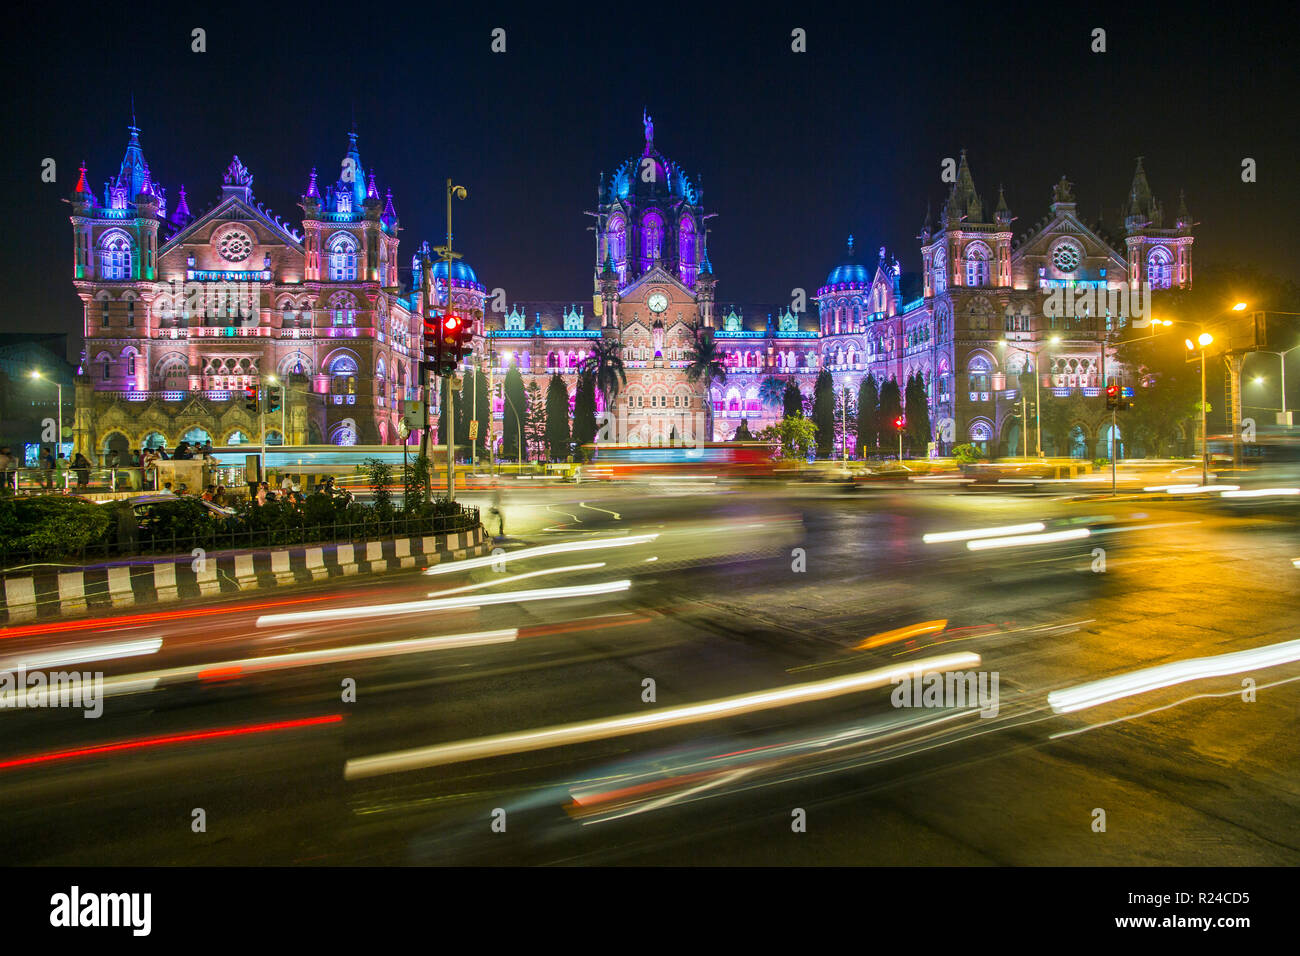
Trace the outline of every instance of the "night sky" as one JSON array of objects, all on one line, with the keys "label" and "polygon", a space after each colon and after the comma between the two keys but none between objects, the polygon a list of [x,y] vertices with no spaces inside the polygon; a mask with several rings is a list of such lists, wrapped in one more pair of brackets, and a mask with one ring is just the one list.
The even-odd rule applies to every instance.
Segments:
[{"label": "night sky", "polygon": [[[79,336],[81,311],[70,282],[71,244],[66,203],[84,158],[97,195],[122,161],[133,96],[145,154],[172,207],[184,182],[195,215],[219,196],[222,173],[235,152],[253,173],[255,198],[294,224],[312,165],[325,183],[337,177],[354,111],[362,163],[392,189],[401,221],[403,263],[423,239],[442,240],[446,176],[467,186],[470,198],[456,206],[456,244],[489,288],[503,287],[510,299],[590,300],[593,241],[583,211],[595,208],[597,177],[641,149],[643,106],[655,120],[656,145],[703,185],[720,302],[785,302],[792,287],[818,288],[852,232],[866,258],[885,244],[909,272],[919,268],[918,233],[929,200],[937,214],[947,188],[939,179],[941,160],[967,148],[977,188],[990,211],[1002,182],[1020,234],[1047,213],[1053,182],[1068,174],[1085,218],[1111,217],[1125,199],[1137,154],[1143,155],[1153,190],[1171,219],[1182,187],[1197,223],[1195,264],[1247,262],[1285,277],[1297,277],[1295,224],[1300,222],[1293,25],[1244,5],[1180,6],[1160,15],[1075,4],[1041,4],[1019,13],[1004,5],[855,4],[837,14],[795,3],[748,19],[741,4],[727,14],[661,4],[603,4],[585,11],[484,12],[485,4],[421,4],[418,14],[383,4],[294,5],[281,13],[235,4],[105,5],[92,10],[52,2],[10,21],[7,116],[9,228],[4,232],[4,331],[65,330]],[[1107,54],[1089,52],[1093,27],[1107,29]],[[39,180],[44,157],[58,160],[58,184]],[[1258,182],[1241,183],[1242,157],[1258,160]],[[507,53],[490,52],[492,28],[507,29]],[[805,28],[809,52],[792,54],[790,31]],[[207,53],[190,52],[193,27],[207,29]]]}]

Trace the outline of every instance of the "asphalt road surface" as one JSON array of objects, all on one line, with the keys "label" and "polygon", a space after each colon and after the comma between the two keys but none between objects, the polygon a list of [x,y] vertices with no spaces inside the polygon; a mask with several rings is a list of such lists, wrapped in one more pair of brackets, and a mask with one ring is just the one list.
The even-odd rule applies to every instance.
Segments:
[{"label": "asphalt road surface", "polygon": [[[344,579],[82,625],[0,632],[0,667],[101,669],[111,691],[97,720],[74,708],[0,709],[0,848],[9,864],[795,864],[1294,865],[1300,862],[1300,788],[1295,772],[1299,662],[1246,662],[1174,684],[1164,670],[1138,688],[1073,709],[1060,703],[1071,688],[1180,661],[1224,656],[1296,640],[1299,541],[1295,511],[1232,512],[1208,502],[1017,497],[947,490],[848,492],[833,484],[759,487],[663,480],[644,484],[522,488],[505,494],[504,564]],[[931,660],[936,668],[997,677],[996,698],[898,707],[889,675]],[[923,534],[1037,523],[1063,537],[1050,543],[972,551],[963,541],[924,542]],[[512,552],[547,545],[553,552],[512,558]]]}]

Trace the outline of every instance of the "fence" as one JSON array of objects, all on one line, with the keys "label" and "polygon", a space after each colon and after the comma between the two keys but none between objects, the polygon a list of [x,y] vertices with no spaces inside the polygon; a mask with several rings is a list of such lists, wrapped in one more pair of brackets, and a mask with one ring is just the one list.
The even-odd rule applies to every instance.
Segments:
[{"label": "fence", "polygon": [[[147,525],[132,524],[127,535],[119,530],[115,540],[94,543],[56,556],[38,552],[9,549],[0,541],[0,573],[31,566],[73,562],[80,565],[101,561],[149,555],[191,556],[197,549],[211,556],[226,551],[247,551],[261,548],[333,543],[350,543],[391,538],[433,536],[474,530],[480,523],[479,509],[457,505],[455,513],[420,516],[397,516],[387,519],[371,516],[357,522],[295,523],[264,527],[232,527],[232,522],[217,517],[201,518],[193,533],[157,533]],[[285,509],[279,515],[290,520],[301,515],[300,511]]]}]

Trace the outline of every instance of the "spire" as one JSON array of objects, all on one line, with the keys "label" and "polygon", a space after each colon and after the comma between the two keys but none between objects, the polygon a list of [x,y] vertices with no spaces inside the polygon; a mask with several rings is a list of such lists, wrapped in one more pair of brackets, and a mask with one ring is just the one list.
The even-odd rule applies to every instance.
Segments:
[{"label": "spire", "polygon": [[76,197],[76,201],[87,202],[93,205],[95,202],[94,195],[88,184],[86,173],[86,167],[84,159],[79,167],[80,171],[79,178],[73,192],[73,196]]},{"label": "spire", "polygon": [[387,225],[392,226],[399,220],[394,207],[391,188],[386,191],[386,200],[384,209],[381,215],[381,222]]},{"label": "spire", "polygon": [[1129,195],[1126,217],[1131,218],[1135,217],[1150,218],[1153,204],[1153,198],[1143,165],[1143,157],[1139,156],[1137,160],[1136,167]]},{"label": "spire", "polygon": [[192,215],[187,203],[185,186],[182,184],[179,190],[179,198],[177,206],[172,215],[171,220],[175,225],[180,226],[190,221]]},{"label": "spire", "polygon": [[847,240],[847,254],[850,259],[854,256],[854,238],[852,234],[849,234]]},{"label": "spire", "polygon": [[1179,195],[1179,200],[1176,215],[1176,227],[1181,230],[1190,229],[1192,224],[1191,217],[1186,204],[1184,191],[1180,188]]},{"label": "spire", "polygon": [[340,182],[353,193],[354,208],[363,206],[367,197],[365,171],[361,163],[357,142],[357,134],[354,129],[348,133],[349,141],[348,151],[341,162]]},{"label": "spire", "polygon": [[1008,206],[1005,199],[1003,185],[999,184],[998,202],[995,211],[995,220],[1000,224],[1007,225],[1013,220]]},{"label": "spire", "polygon": [[375,174],[372,169],[368,175],[366,198],[368,200],[379,200],[379,195],[377,191]]},{"label": "spire", "polygon": [[130,137],[116,181],[114,185],[125,192],[123,194],[129,201],[141,193],[147,179],[145,158],[139,140],[140,129],[134,125],[134,113],[132,125],[128,127]]},{"label": "spire", "polygon": [[967,158],[966,151],[963,147],[960,156],[960,161],[956,180],[953,185],[944,209],[944,219],[952,221],[967,219],[973,222],[981,222],[983,213],[982,202],[976,191]]},{"label": "spire", "polygon": [[649,115],[647,109],[643,106],[643,121],[645,141],[645,150],[647,154],[653,149],[654,133],[653,119]]},{"label": "spire", "polygon": [[321,198],[317,183],[317,169],[313,167],[310,174],[309,187],[303,198],[312,198],[319,199]]}]

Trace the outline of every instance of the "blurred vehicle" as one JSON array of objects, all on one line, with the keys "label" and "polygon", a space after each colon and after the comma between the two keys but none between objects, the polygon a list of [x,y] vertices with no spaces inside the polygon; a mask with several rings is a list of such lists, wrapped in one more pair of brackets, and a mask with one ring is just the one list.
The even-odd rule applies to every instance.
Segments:
[{"label": "blurred vehicle", "polygon": [[1220,482],[1239,484],[1244,487],[1263,485],[1300,485],[1300,429],[1282,426],[1258,426],[1254,432],[1253,440],[1240,442],[1241,461],[1234,464],[1232,435],[1228,434],[1211,434],[1208,443],[1211,470],[1217,475]]},{"label": "blurred vehicle", "polygon": [[581,480],[606,479],[626,479],[657,476],[674,477],[766,477],[773,475],[772,447],[765,443],[728,442],[686,446],[604,444],[583,446],[590,462],[579,469]]},{"label": "blurred vehicle", "polygon": [[[180,496],[172,494],[148,494],[135,496],[125,499],[134,514],[141,532],[147,532],[169,518],[177,517],[197,506],[211,518],[223,518],[235,514],[234,509],[224,508],[195,496],[188,495]],[[110,504],[114,502],[101,502],[101,504]]]}]

